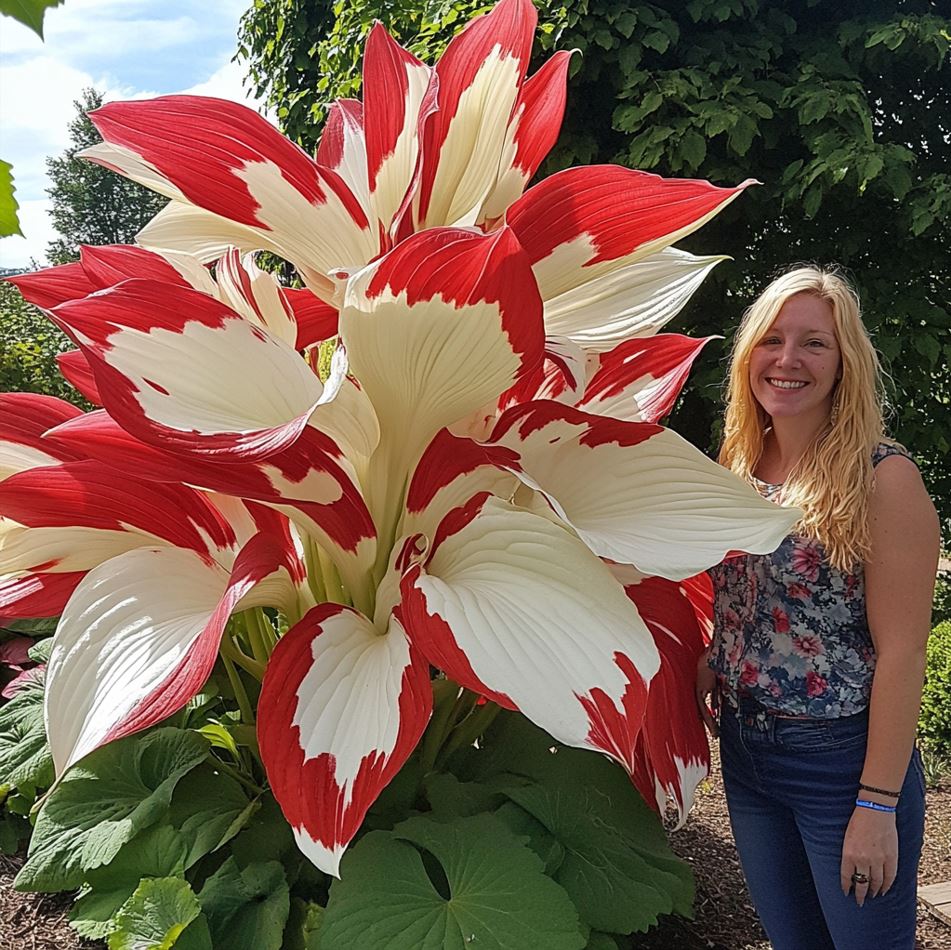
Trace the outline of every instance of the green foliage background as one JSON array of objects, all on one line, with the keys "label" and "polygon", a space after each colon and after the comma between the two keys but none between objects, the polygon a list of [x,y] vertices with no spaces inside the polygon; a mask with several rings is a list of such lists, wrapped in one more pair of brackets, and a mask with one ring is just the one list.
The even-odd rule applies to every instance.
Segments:
[{"label": "green foliage background", "polygon": [[[667,175],[705,178],[728,185],[752,176],[763,182],[682,245],[697,253],[730,253],[736,260],[720,266],[675,325],[678,331],[701,335],[725,333],[726,342],[706,349],[671,424],[696,444],[712,451],[719,440],[720,391],[732,330],[759,289],[786,266],[799,261],[841,265],[863,297],[866,321],[891,377],[891,432],[915,452],[946,525],[951,525],[951,385],[946,367],[951,357],[951,260],[946,247],[951,219],[951,22],[931,0],[682,0],[571,0],[538,4],[541,28],[537,62],[555,48],[580,50],[572,64],[567,113],[559,141],[540,175],[577,163],[616,162]],[[246,60],[258,93],[266,96],[287,133],[312,151],[329,101],[359,94],[361,40],[376,17],[420,57],[430,63],[461,24],[492,5],[476,0],[340,0],[257,0],[242,21],[239,56]]]},{"label": "green foliage background", "polygon": [[925,689],[923,693],[919,732],[928,749],[943,756],[951,757],[951,620],[945,620],[933,628],[928,647]]},{"label": "green foliage background", "polygon": [[56,355],[72,346],[66,336],[37,309],[23,300],[16,288],[9,284],[0,283],[0,392],[41,392],[84,405],[80,395],[60,375],[55,359]]}]

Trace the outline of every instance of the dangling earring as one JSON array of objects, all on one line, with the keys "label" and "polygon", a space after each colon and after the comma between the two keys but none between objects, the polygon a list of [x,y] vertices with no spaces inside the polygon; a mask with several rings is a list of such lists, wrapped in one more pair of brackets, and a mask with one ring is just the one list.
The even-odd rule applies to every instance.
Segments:
[{"label": "dangling earring", "polygon": [[840,410],[840,401],[839,397],[840,393],[839,387],[837,385],[829,418],[829,425],[834,428],[838,422]]}]

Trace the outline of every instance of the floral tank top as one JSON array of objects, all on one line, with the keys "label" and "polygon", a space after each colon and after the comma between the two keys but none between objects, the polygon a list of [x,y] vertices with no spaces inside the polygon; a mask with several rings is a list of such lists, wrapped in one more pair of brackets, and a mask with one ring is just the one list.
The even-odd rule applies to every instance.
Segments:
[{"label": "floral tank top", "polygon": [[[714,632],[710,663],[726,693],[746,693],[769,710],[782,715],[829,719],[853,715],[867,708],[875,662],[874,650],[866,616],[864,572],[861,565],[853,572],[843,572],[828,563],[821,543],[791,533],[772,554],[731,557],[709,571],[714,587]],[[872,454],[872,466],[892,455],[910,456],[900,444],[880,443]],[[757,487],[766,498],[775,498],[782,486],[759,482]]]}]

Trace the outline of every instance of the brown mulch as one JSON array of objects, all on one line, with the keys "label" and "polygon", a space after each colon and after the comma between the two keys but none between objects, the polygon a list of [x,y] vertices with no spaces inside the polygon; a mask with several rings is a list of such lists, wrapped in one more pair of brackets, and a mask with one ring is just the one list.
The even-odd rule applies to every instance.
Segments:
[{"label": "brown mulch", "polygon": [[[769,945],[757,921],[738,864],[727,815],[716,757],[712,775],[698,790],[697,801],[684,828],[670,834],[672,849],[693,867],[697,884],[694,921],[668,918],[646,935],[634,939],[633,950],[769,950]],[[12,889],[12,881],[23,859],[0,855],[0,947],[4,950],[94,950],[105,945],[81,940],[68,925],[67,916],[71,901],[70,895],[21,894]],[[925,841],[918,882],[923,885],[951,880],[951,775],[941,787],[929,789]],[[947,950],[951,945],[951,928],[919,906],[917,950]]]}]

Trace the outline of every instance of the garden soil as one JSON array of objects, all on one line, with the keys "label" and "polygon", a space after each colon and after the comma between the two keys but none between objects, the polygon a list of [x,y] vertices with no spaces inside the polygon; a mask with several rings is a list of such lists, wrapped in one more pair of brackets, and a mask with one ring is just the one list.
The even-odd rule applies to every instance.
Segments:
[{"label": "garden soil", "polygon": [[[629,950],[769,950],[769,945],[758,925],[741,875],[727,817],[717,760],[711,777],[698,790],[697,802],[684,828],[671,834],[671,844],[676,853],[691,864],[698,882],[694,921],[666,917],[649,934],[632,938]],[[68,926],[69,895],[19,894],[12,889],[12,880],[23,858],[0,856],[0,949],[5,950],[101,950],[105,945],[81,940]],[[951,776],[947,776],[943,785],[929,791],[925,844],[919,879],[922,885],[951,880]],[[923,907],[919,907],[917,950],[951,950],[951,927],[930,915]]]}]

